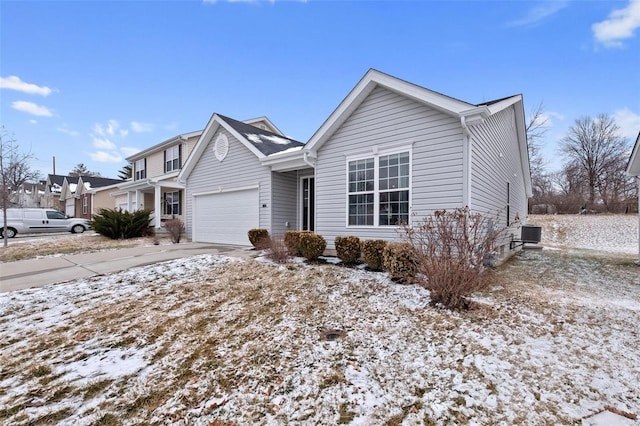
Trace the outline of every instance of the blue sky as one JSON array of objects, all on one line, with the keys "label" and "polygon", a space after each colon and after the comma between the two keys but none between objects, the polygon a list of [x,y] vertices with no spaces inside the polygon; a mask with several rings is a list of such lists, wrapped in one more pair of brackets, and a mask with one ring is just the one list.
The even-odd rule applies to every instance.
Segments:
[{"label": "blue sky", "polygon": [[543,152],[551,169],[559,167],[557,143],[577,117],[605,113],[615,117],[630,142],[640,130],[640,0],[606,1],[113,1],[1,1],[0,6],[0,122],[24,150],[36,155],[31,167],[52,174],[52,157],[56,156],[56,173],[67,174],[78,162],[107,177],[115,177],[129,155],[181,133],[202,129],[214,111],[241,120],[266,115],[287,135],[305,143],[370,67],[474,104],[519,93],[523,94],[527,112],[543,101],[548,120]]}]

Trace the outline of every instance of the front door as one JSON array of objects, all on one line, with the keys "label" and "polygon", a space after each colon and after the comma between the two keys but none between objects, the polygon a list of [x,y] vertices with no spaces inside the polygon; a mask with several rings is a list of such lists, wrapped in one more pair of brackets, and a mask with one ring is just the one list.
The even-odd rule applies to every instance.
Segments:
[{"label": "front door", "polygon": [[302,206],[301,210],[302,216],[301,225],[302,223],[302,230],[315,231],[315,225],[314,221],[315,213],[315,190],[314,177],[304,177],[302,180],[302,195],[301,193]]}]

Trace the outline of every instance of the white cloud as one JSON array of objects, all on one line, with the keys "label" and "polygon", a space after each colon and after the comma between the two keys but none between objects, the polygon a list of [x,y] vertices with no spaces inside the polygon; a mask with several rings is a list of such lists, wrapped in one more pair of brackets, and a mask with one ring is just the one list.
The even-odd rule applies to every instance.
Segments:
[{"label": "white cloud", "polygon": [[123,137],[128,135],[129,131],[125,129],[121,129],[120,131],[119,129],[120,136],[124,136]]},{"label": "white cloud", "polygon": [[629,138],[635,140],[635,139],[640,131],[640,114],[637,114],[627,108],[623,108],[614,112],[614,118],[616,123],[620,128],[621,132],[624,137]]},{"label": "white cloud", "polygon": [[28,113],[33,115],[49,117],[53,116],[53,112],[45,106],[38,105],[32,102],[24,101],[14,101],[11,105],[12,108],[16,110]]},{"label": "white cloud", "polygon": [[92,160],[98,162],[108,162],[117,163],[123,161],[122,157],[116,153],[109,153],[102,151],[98,151],[93,153],[89,153]]},{"label": "white cloud", "polygon": [[120,150],[124,155],[128,157],[137,153],[141,151],[140,149],[132,147],[121,147]]},{"label": "white cloud", "polygon": [[7,89],[19,91],[24,93],[41,95],[46,96],[50,95],[54,91],[48,87],[44,86],[39,86],[35,84],[29,83],[22,81],[19,77],[15,76],[10,76],[8,77],[0,77],[0,89]]},{"label": "white cloud", "polygon": [[111,150],[116,149],[116,145],[114,143],[107,139],[103,139],[95,137],[93,139],[93,146],[99,149],[106,149]]},{"label": "white cloud", "polygon": [[562,121],[565,117],[561,114],[556,112],[548,111],[549,112],[544,112],[539,115],[536,121],[541,124],[541,126],[546,128],[550,128],[554,126],[554,120]]},{"label": "white cloud", "polygon": [[[105,136],[107,135],[111,136],[115,135],[118,131],[120,127],[118,120],[110,119],[112,120],[108,120],[107,124],[103,125],[99,123],[96,123],[93,128],[93,132],[101,136]],[[120,134],[122,135],[122,130],[120,130]]]},{"label": "white cloud", "polygon": [[625,8],[613,10],[607,19],[601,22],[595,23],[591,26],[596,41],[607,47],[622,47],[622,40],[633,37],[635,30],[640,27],[640,0],[631,0]]},{"label": "white cloud", "polygon": [[155,126],[151,123],[147,123],[132,121],[131,124],[131,130],[137,133],[150,132],[154,130]]},{"label": "white cloud", "polygon": [[55,129],[62,133],[64,133],[71,136],[78,136],[79,134],[79,132],[71,130],[65,127],[59,127]]},{"label": "white cloud", "polygon": [[33,119],[30,119],[29,122],[31,124],[36,124],[38,123],[37,120]]},{"label": "white cloud", "polygon": [[527,15],[524,17],[507,23],[507,26],[511,27],[534,26],[538,25],[544,20],[554,15],[569,5],[567,0],[555,0],[553,1],[549,1],[541,2],[527,11]]}]

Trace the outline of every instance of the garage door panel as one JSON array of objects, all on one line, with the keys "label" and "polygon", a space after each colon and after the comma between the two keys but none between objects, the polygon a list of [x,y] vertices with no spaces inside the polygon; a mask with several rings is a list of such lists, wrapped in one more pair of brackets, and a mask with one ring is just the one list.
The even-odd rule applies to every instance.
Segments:
[{"label": "garage door panel", "polygon": [[196,196],[194,206],[194,241],[228,244],[250,245],[247,235],[249,229],[259,227],[259,198],[257,189],[254,189]]}]

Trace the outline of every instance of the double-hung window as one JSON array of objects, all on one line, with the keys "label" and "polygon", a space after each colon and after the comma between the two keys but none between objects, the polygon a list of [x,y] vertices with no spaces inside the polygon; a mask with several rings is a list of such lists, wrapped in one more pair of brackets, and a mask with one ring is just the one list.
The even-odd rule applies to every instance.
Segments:
[{"label": "double-hung window", "polygon": [[165,195],[164,210],[164,214],[169,215],[180,215],[180,191],[176,191],[172,192],[166,192]]},{"label": "double-hung window", "polygon": [[134,180],[138,180],[145,179],[146,177],[146,159],[141,159],[134,162]]},{"label": "double-hung window", "polygon": [[348,226],[396,226],[402,223],[408,223],[409,217],[410,151],[406,150],[387,154],[382,154],[348,161]]},{"label": "double-hung window", "polygon": [[89,214],[88,213],[88,201],[89,199],[87,195],[84,195],[82,199],[82,211],[83,215]]},{"label": "double-hung window", "polygon": [[181,169],[180,168],[180,145],[176,145],[164,151],[165,173]]}]

